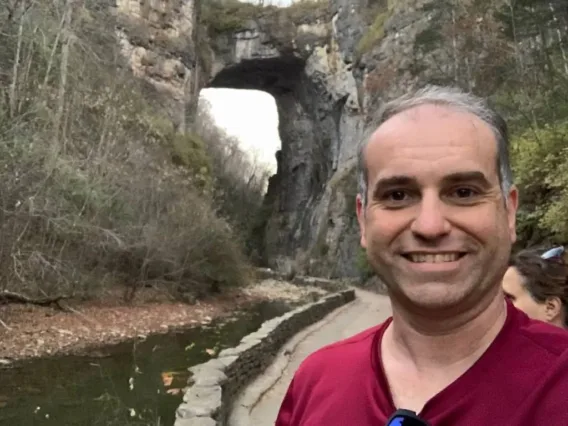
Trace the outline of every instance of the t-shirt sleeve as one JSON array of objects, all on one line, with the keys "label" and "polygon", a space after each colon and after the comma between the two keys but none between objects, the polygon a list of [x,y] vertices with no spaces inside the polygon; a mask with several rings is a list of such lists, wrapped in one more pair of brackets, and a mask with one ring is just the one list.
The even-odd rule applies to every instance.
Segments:
[{"label": "t-shirt sleeve", "polygon": [[290,384],[284,397],[281,405],[276,419],[275,426],[288,426],[292,425],[292,418],[294,410],[294,380],[293,378]]}]

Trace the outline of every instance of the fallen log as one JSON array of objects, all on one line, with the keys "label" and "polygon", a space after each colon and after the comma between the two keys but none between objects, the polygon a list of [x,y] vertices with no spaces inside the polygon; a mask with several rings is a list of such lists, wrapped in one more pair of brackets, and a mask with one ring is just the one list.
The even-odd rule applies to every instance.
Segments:
[{"label": "fallen log", "polygon": [[33,298],[17,293],[9,291],[0,291],[0,304],[31,304],[41,306],[55,306],[62,310],[67,311],[67,308],[61,305],[60,302],[70,297],[61,295],[50,297],[37,298]]}]

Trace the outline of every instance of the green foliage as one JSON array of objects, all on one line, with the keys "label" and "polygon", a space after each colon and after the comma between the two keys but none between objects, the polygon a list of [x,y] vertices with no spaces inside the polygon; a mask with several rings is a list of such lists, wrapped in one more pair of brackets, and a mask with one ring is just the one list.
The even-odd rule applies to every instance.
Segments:
[{"label": "green foliage", "polygon": [[492,99],[506,115],[510,127],[515,133],[511,144],[512,162],[521,196],[518,220],[519,245],[523,246],[544,243],[565,243],[568,239],[568,191],[568,81],[566,77],[566,61],[562,45],[568,37],[564,23],[568,21],[568,15],[563,7],[565,2],[554,0],[546,4],[533,0],[522,0],[498,9],[494,15],[501,26],[501,35],[508,44],[508,49],[501,49],[504,57],[509,56],[508,64],[499,75],[502,81]]},{"label": "green foliage", "polygon": [[243,29],[248,21],[257,17],[263,9],[261,6],[246,2],[241,2],[237,0],[209,0],[203,2],[200,16],[201,24],[207,27],[212,35],[234,32]]},{"label": "green foliage", "polygon": [[385,36],[385,25],[387,21],[392,15],[400,0],[369,0],[364,16],[367,20],[368,27],[356,46],[355,53],[358,58],[371,51],[374,47],[378,45]]},{"label": "green foliage", "polygon": [[519,213],[519,232],[523,240],[537,240],[545,238],[552,238],[562,242],[568,240],[568,221],[566,217],[568,209],[568,120],[553,124],[549,124],[534,130],[528,130],[512,140],[511,151],[514,171],[516,176],[516,181],[521,191],[521,209]]},{"label": "green foliage", "polygon": [[287,7],[277,7],[270,5],[270,1],[263,5],[235,0],[208,0],[202,4],[200,19],[202,25],[207,28],[211,36],[238,31],[245,28],[248,21],[264,17],[275,21],[281,26],[283,20],[287,20],[297,24],[316,15],[327,11],[329,4],[328,0],[300,0],[296,1]]},{"label": "green foliage", "polygon": [[[517,33],[521,28],[521,33],[523,37],[533,37],[541,35],[543,24],[554,20],[556,11],[562,10],[562,0],[552,0],[549,2],[543,2],[540,0],[522,0],[513,2],[511,6],[498,9],[494,14],[503,24],[503,31],[505,35],[511,39],[520,35]],[[555,8],[553,3],[557,3]]]},{"label": "green foliage", "polygon": [[211,168],[211,160],[206,151],[204,142],[199,135],[191,133],[185,134],[177,133],[171,136],[173,150],[172,159],[175,164],[182,165],[189,169],[193,175],[200,188],[204,188],[210,184],[211,178],[210,172]]},{"label": "green foliage", "polygon": [[440,45],[444,38],[440,32],[440,28],[433,26],[422,31],[416,35],[415,42],[415,47],[422,51],[423,53],[427,53],[433,50]]},{"label": "green foliage", "polygon": [[373,22],[367,30],[357,45],[356,52],[359,57],[368,52],[374,47],[383,39],[385,35],[385,31],[384,27],[387,20],[391,15],[391,11],[387,10],[378,13],[375,18]]},{"label": "green foliage", "polygon": [[312,17],[317,14],[322,12],[326,12],[329,6],[329,0],[297,0],[289,6],[287,8],[283,9],[288,17],[293,21],[291,22],[297,23],[301,21],[307,17]]}]

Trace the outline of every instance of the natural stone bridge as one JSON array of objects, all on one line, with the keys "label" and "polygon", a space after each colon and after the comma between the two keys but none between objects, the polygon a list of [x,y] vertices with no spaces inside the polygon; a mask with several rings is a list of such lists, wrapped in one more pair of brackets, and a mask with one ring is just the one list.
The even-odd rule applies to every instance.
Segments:
[{"label": "natural stone bridge", "polygon": [[[134,73],[158,89],[161,101],[178,128],[186,128],[200,88],[257,89],[274,95],[278,110],[280,138],[283,146],[277,156],[278,166],[277,174],[270,180],[266,201],[266,221],[258,225],[256,245],[264,263],[274,269],[330,277],[357,276],[358,271],[353,261],[358,245],[352,215],[344,215],[345,205],[352,206],[353,190],[345,191],[341,185],[330,188],[330,179],[340,182],[346,168],[353,170],[352,163],[363,126],[362,105],[353,66],[354,37],[344,35],[360,31],[346,28],[352,24],[361,29],[350,9],[351,0],[332,0],[329,5],[322,1],[301,3],[296,9],[267,7],[248,13],[250,4],[244,4],[229,10],[215,10],[221,21],[228,12],[236,16],[232,25],[222,25],[211,18],[198,19],[210,3],[204,0],[170,0],[161,2],[125,0],[117,0],[117,13],[120,19],[119,32],[124,55]],[[355,187],[356,183],[352,172],[347,186]]]},{"label": "natural stone bridge", "polygon": [[200,89],[211,87],[264,90],[275,97],[279,115],[279,132],[282,143],[277,174],[270,180],[265,209],[265,222],[257,225],[255,246],[266,266],[282,271],[291,271],[330,278],[357,277],[360,272],[354,259],[360,254],[358,227],[353,204],[357,188],[355,164],[357,147],[379,106],[387,99],[424,83],[454,83],[455,63],[451,48],[431,40],[446,25],[456,26],[442,1],[430,0],[324,0],[302,1],[286,8],[262,7],[234,0],[117,0],[113,3],[119,24],[117,28],[124,56],[133,72],[156,88],[160,101],[178,128],[188,132]]},{"label": "natural stone bridge", "polygon": [[217,358],[189,369],[193,374],[183,402],[177,410],[175,426],[224,426],[273,425],[276,417],[280,404],[294,373],[303,359],[312,352],[323,346],[348,337],[376,324],[385,319],[390,313],[390,305],[386,297],[366,291],[349,288],[340,289],[332,282],[319,279],[304,279],[299,282],[319,285],[329,290],[339,290],[318,301],[301,307],[278,318],[265,322],[259,330],[243,339],[237,347],[221,351]]}]

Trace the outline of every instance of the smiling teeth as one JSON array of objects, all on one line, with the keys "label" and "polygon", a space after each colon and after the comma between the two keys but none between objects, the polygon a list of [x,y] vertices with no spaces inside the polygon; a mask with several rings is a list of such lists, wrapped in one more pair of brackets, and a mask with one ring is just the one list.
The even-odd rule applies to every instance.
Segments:
[{"label": "smiling teeth", "polygon": [[452,262],[457,261],[460,257],[458,253],[446,253],[442,254],[411,254],[408,256],[411,261],[415,263],[435,263]]}]

